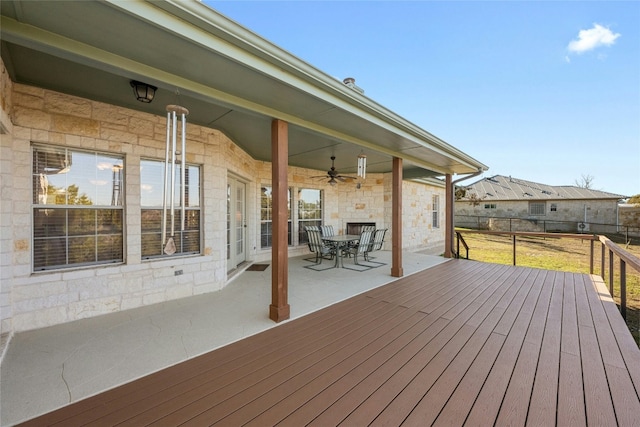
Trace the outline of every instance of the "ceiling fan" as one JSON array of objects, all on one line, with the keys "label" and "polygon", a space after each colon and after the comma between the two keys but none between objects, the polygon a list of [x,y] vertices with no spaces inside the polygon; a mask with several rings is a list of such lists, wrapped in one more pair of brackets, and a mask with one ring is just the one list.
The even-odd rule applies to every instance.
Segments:
[{"label": "ceiling fan", "polygon": [[311,177],[314,178],[329,178],[328,183],[333,186],[336,185],[338,181],[344,182],[348,179],[354,180],[357,178],[349,176],[341,175],[336,170],[334,164],[335,156],[331,156],[332,164],[331,168],[326,175]]}]

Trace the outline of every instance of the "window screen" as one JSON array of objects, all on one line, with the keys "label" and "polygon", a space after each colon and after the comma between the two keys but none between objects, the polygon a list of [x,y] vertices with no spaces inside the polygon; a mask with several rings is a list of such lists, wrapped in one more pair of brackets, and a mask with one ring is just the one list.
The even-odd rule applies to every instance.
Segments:
[{"label": "window screen", "polygon": [[122,157],[99,153],[79,151],[61,148],[33,145],[33,270],[38,271],[75,266],[123,262],[123,233],[124,165]]}]

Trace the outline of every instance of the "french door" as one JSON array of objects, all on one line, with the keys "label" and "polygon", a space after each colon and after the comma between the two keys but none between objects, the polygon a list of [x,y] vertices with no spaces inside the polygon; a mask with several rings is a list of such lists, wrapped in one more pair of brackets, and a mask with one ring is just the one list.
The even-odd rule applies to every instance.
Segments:
[{"label": "french door", "polygon": [[234,178],[229,176],[227,180],[227,269],[228,271],[233,269],[246,260],[246,184]]}]

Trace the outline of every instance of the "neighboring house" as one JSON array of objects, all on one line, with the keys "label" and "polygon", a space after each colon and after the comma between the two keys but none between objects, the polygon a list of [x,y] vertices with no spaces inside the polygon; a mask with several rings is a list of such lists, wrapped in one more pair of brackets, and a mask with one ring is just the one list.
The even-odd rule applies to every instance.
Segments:
[{"label": "neighboring house", "polygon": [[[452,175],[476,174],[486,166],[361,94],[350,78],[343,83],[295,57],[197,1],[52,2],[3,0],[1,9],[0,116],[1,158],[0,333],[8,334],[222,289],[249,262],[269,261],[272,265],[272,302],[265,310],[275,322],[289,318],[287,258],[307,253],[305,224],[331,225],[342,234],[350,223],[374,223],[379,228],[388,228],[386,248],[392,251],[391,276],[402,276],[402,250],[430,250],[441,254],[450,241],[453,192]],[[166,107],[173,103],[187,108],[185,164],[178,165],[173,192],[176,204],[174,246],[164,245],[162,225],[167,130]],[[354,177],[359,154],[368,158],[366,178],[334,183],[326,175],[334,155],[338,172]],[[138,102],[131,88],[134,82],[145,82],[137,93],[143,102]]]},{"label": "neighboring house", "polygon": [[571,186],[552,186],[519,179],[508,176],[495,175],[491,177],[487,177],[467,186],[459,187],[456,192],[455,211],[455,226],[488,228],[494,230],[568,232],[615,232],[615,227],[619,222],[618,202],[626,196],[601,191]]}]

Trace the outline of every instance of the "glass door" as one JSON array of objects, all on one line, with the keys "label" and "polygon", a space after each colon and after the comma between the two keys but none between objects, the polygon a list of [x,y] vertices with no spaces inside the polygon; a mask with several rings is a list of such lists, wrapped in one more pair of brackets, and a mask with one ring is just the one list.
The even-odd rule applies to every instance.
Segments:
[{"label": "glass door", "polygon": [[231,177],[228,177],[227,194],[227,259],[228,261],[227,270],[232,270],[246,260],[246,213],[245,209],[246,203],[246,184]]}]

